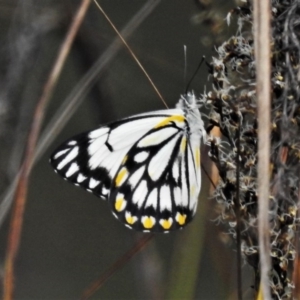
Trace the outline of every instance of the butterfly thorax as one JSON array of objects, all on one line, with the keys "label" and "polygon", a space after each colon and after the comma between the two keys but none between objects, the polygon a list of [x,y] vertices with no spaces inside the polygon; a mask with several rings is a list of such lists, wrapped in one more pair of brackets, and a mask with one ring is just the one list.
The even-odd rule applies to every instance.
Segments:
[{"label": "butterfly thorax", "polygon": [[192,93],[187,93],[189,94],[182,95],[177,104],[176,107],[182,109],[190,127],[189,128],[189,133],[192,139],[193,138],[201,139],[201,137],[205,138],[206,133],[204,129],[204,124],[200,114],[198,105],[196,99],[195,95]]}]

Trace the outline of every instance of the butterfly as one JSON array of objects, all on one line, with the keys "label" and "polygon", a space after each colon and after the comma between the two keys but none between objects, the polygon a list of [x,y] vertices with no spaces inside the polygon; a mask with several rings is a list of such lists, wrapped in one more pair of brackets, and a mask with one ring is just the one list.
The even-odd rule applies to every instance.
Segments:
[{"label": "butterfly", "polygon": [[135,115],[103,126],[97,129],[77,135],[64,143],[52,154],[50,161],[55,171],[67,180],[102,198],[107,199],[111,207],[113,215],[129,228],[146,232],[168,232],[172,230],[180,229],[191,221],[196,211],[201,184],[200,161],[200,148],[201,138],[205,138],[206,133],[195,95],[190,93],[182,96],[174,109],[167,109]]}]

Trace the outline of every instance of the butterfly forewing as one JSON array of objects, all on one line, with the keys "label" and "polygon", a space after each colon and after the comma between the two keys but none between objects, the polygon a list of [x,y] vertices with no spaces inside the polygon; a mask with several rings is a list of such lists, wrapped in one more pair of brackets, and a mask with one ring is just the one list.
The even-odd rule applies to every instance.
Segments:
[{"label": "butterfly forewing", "polygon": [[[90,191],[101,197],[107,198],[111,185],[112,179],[123,159],[136,140],[147,133],[154,126],[169,116],[168,111],[160,111],[147,115],[143,114],[115,122],[99,128],[95,130],[78,135],[64,143],[52,154],[50,161],[56,172],[65,178],[65,179]],[[170,110],[170,114],[175,113],[181,113],[181,110]]]},{"label": "butterfly forewing", "polygon": [[189,119],[181,108],[171,109],[138,115],[108,124],[95,130],[78,135],[61,145],[50,158],[50,162],[56,171],[67,180],[109,201],[114,215],[128,227],[138,230],[156,232],[165,232],[184,227],[192,218],[197,208],[197,199],[200,189],[200,134],[191,134]]},{"label": "butterfly forewing", "polygon": [[[107,168],[103,166],[96,168],[91,167],[92,159],[90,147],[92,142],[97,142],[97,139],[104,139],[108,132],[108,128],[104,127],[101,130],[101,135],[98,129],[89,133],[83,133],[69,140],[60,146],[53,154],[50,159],[50,161],[56,172],[67,180],[92,192],[101,197],[107,197],[111,183],[111,177]],[[94,134],[95,132],[99,133],[99,138],[91,138],[89,134]],[[105,149],[100,150],[105,154]]]}]

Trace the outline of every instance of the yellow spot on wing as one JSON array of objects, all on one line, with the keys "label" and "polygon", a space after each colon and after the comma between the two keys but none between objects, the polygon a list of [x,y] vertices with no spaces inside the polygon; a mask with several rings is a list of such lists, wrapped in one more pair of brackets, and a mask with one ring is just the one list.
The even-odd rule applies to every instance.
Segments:
[{"label": "yellow spot on wing", "polygon": [[180,224],[178,225],[184,225],[186,221],[186,216],[187,218],[186,214],[183,214],[177,213],[176,217],[176,221]]},{"label": "yellow spot on wing", "polygon": [[153,227],[155,223],[155,221],[153,217],[150,217],[146,216],[142,218],[142,222],[144,227],[147,229],[149,229]]},{"label": "yellow spot on wing", "polygon": [[122,165],[125,164],[128,158],[128,155],[127,155],[123,158],[122,163]]},{"label": "yellow spot on wing", "polygon": [[173,121],[184,122],[185,118],[184,116],[180,115],[173,115],[175,116],[171,116],[166,118],[155,126],[154,128],[159,128],[164,126]]},{"label": "yellow spot on wing", "polygon": [[125,214],[125,218],[127,222],[127,223],[131,225],[137,221],[137,217],[136,216],[132,216],[130,212],[126,212]]},{"label": "yellow spot on wing", "polygon": [[119,212],[123,210],[124,210],[124,209],[126,205],[126,200],[125,202],[124,198],[118,198],[115,203],[115,209]]},{"label": "yellow spot on wing", "polygon": [[196,166],[199,167],[200,167],[200,152],[199,148],[196,148],[195,150],[195,154]]},{"label": "yellow spot on wing", "polygon": [[127,223],[131,225],[134,223],[134,218],[132,216],[128,216],[126,219]]},{"label": "yellow spot on wing", "polygon": [[190,189],[190,193],[192,197],[194,197],[196,192],[196,186],[194,185],[192,185]]},{"label": "yellow spot on wing", "polygon": [[181,144],[180,149],[183,154],[186,148],[187,141],[186,137],[183,137],[181,141]]},{"label": "yellow spot on wing", "polygon": [[172,223],[173,223],[172,218],[167,219],[169,220],[163,219],[161,220],[160,223],[162,227],[166,230],[167,230],[171,227]]},{"label": "yellow spot on wing", "polygon": [[122,168],[118,174],[115,180],[115,184],[117,187],[121,185],[122,181],[124,178],[128,173],[126,168]]}]

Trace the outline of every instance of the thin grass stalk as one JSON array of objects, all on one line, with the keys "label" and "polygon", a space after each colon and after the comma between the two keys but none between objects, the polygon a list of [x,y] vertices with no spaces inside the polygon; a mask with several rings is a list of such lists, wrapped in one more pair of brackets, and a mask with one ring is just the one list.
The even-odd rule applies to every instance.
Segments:
[{"label": "thin grass stalk", "polygon": [[35,149],[44,116],[44,112],[49,101],[57,81],[79,28],[83,20],[89,6],[91,0],[82,0],[82,1],[72,23],[68,32],[65,40],[61,47],[56,61],[44,88],[43,93],[38,103],[33,117],[33,121],[29,135],[24,159],[17,187],[15,198],[15,202],[12,214],[8,238],[5,264],[3,300],[9,300],[13,299],[14,283],[14,268],[20,242],[23,220],[26,202],[31,165],[34,158]]},{"label": "thin grass stalk", "polygon": [[259,209],[258,216],[259,251],[261,274],[261,286],[264,300],[271,299],[269,280],[270,263],[270,254],[269,201],[270,179],[270,126],[271,122],[270,117],[271,89],[271,52],[270,47],[271,43],[270,38],[270,20],[271,8],[269,0],[262,1],[254,0],[254,12],[253,16],[254,22],[254,39],[255,49],[256,71],[257,110],[258,124],[258,205]]}]

